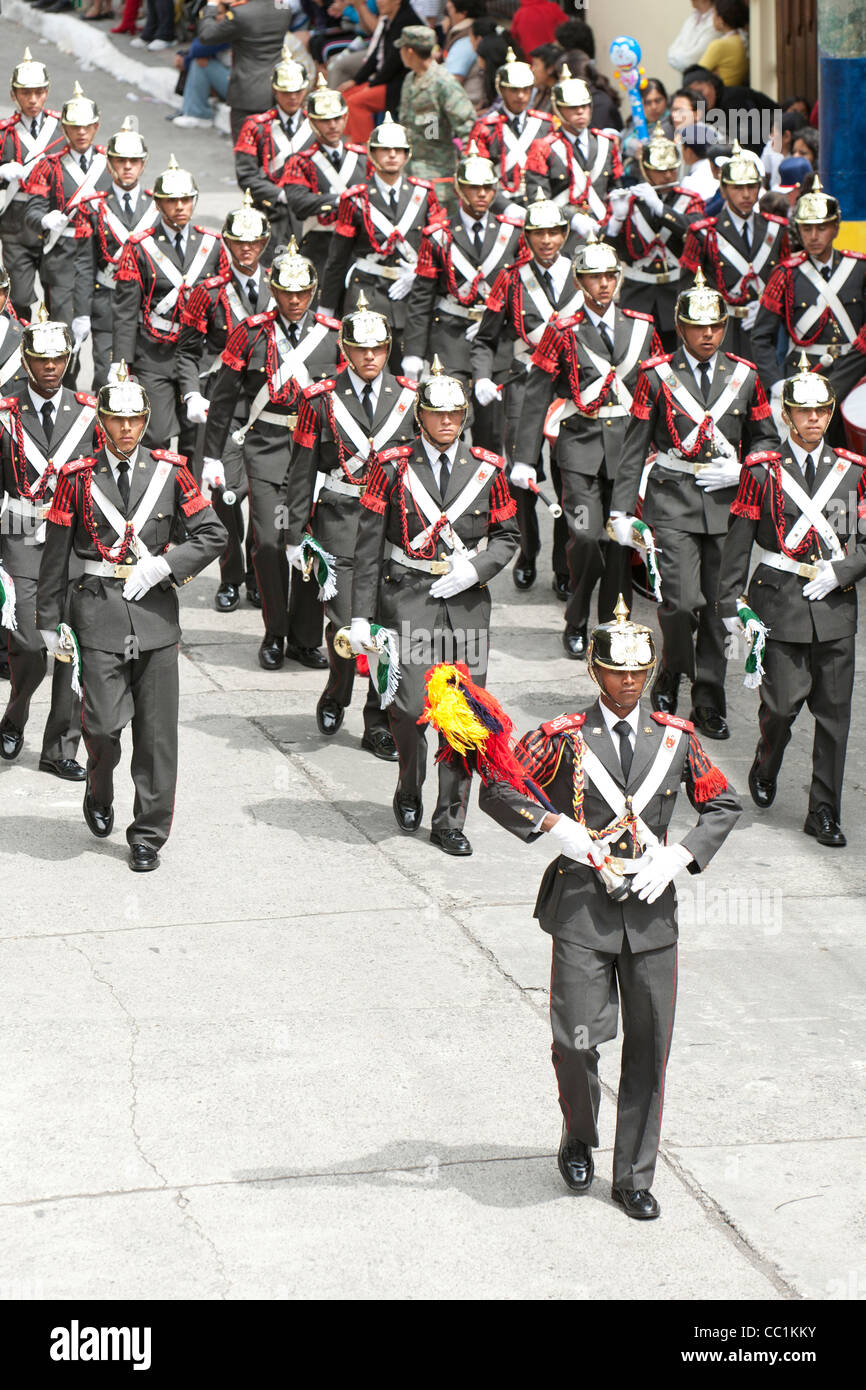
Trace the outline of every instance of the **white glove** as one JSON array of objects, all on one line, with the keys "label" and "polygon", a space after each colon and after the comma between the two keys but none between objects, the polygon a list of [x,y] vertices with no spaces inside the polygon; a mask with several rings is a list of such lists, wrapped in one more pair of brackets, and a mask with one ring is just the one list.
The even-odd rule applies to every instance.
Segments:
[{"label": "white glove", "polygon": [[526,208],[519,204],[513,202],[506,205],[503,215],[515,221],[524,222],[526,217]]},{"label": "white glove", "polygon": [[188,419],[191,423],[202,425],[206,423],[209,409],[209,400],[198,392],[190,392],[185,399],[185,403]]},{"label": "white glove", "polygon": [[808,582],[803,588],[803,596],[811,601],[822,599],[839,587],[840,582],[830,561],[822,560],[818,562],[818,574],[816,578]]},{"label": "white glove", "polygon": [[649,183],[641,183],[632,188],[631,192],[651,211],[657,214],[661,214],[665,208],[661,198],[654,188]]},{"label": "white glove", "polygon": [[111,362],[107,375],[107,384],[115,384],[118,380],[118,374],[121,364],[118,362]]},{"label": "white glove", "polygon": [[283,187],[279,189],[277,197],[277,201],[282,204],[286,204],[287,200],[286,189]]},{"label": "white glove", "polygon": [[522,463],[514,463],[511,470],[508,480],[511,486],[529,490],[531,485],[536,483],[537,477],[537,471],[535,467]]},{"label": "white glove", "polygon": [[210,492],[216,487],[225,486],[221,461],[208,457],[203,459],[202,478],[202,489],[206,488]]},{"label": "white glove", "polygon": [[374,651],[375,649],[372,639],[371,626],[369,620],[355,617],[351,620],[349,631],[349,641],[353,651],[358,654],[368,651]]},{"label": "white glove", "polygon": [[760,306],[760,300],[756,299],[747,304],[745,313],[740,321],[742,329],[747,332],[753,328]]},{"label": "white glove", "polygon": [[463,555],[455,554],[451,561],[451,569],[449,573],[438,578],[431,586],[429,592],[432,597],[440,599],[448,599],[478,583],[479,576],[476,568],[470,559]]},{"label": "white glove", "polygon": [[40,635],[49,654],[56,655],[60,648],[60,637],[58,631],[46,630],[40,630]]},{"label": "white glove", "polygon": [[388,298],[397,301],[406,298],[409,294],[416,277],[414,268],[410,266],[400,271],[397,278],[393,281],[388,291]]},{"label": "white glove", "polygon": [[643,856],[640,867],[631,880],[632,893],[641,900],[651,904],[657,900],[669,885],[677,873],[683,870],[694,857],[682,844],[660,845],[653,848]]},{"label": "white glove", "polygon": [[287,561],[290,568],[294,568],[302,573],[304,568],[303,551],[303,546],[300,544],[296,545],[288,544],[286,548]]},{"label": "white glove", "polygon": [[701,468],[699,473],[695,475],[695,482],[706,491],[711,492],[725,488],[729,488],[738,484],[741,471],[739,461],[735,460],[723,461],[719,460]]},{"label": "white glove", "polygon": [[590,232],[598,232],[598,225],[593,217],[580,212],[575,212],[571,218],[571,229],[583,238],[589,237]]},{"label": "white glove", "polygon": [[608,198],[609,206],[614,218],[618,219],[620,224],[624,221],[628,213],[631,195],[631,191],[627,189],[618,188],[611,190]]},{"label": "white glove", "polygon": [[135,565],[132,573],[126,581],[123,590],[123,598],[130,602],[142,597],[155,585],[168,578],[171,572],[168,560],[163,556],[157,556],[151,555],[140,561]]},{"label": "white glove", "polygon": [[20,181],[26,177],[26,170],[24,165],[15,161],[11,161],[0,165],[0,178],[8,182],[15,180]]},{"label": "white glove", "polygon": [[401,366],[403,375],[408,378],[417,381],[419,380],[424,366],[423,359],[419,357],[411,355],[407,355],[402,358]]},{"label": "white glove", "polygon": [[614,534],[614,538],[620,546],[630,546],[632,542],[632,528],[636,518],[630,515],[619,513],[612,513],[609,518]]},{"label": "white glove", "polygon": [[579,861],[589,858],[596,867],[600,866],[606,856],[605,845],[593,840],[584,826],[563,814],[558,819],[548,832],[561,847],[560,853],[569,858]]},{"label": "white glove", "polygon": [[91,321],[90,317],[86,315],[73,317],[70,326],[76,348],[80,346],[90,334],[91,330]]},{"label": "white glove", "polygon": [[490,378],[481,378],[476,381],[474,390],[476,399],[481,406],[487,406],[499,397],[499,392],[495,383]]},{"label": "white glove", "polygon": [[481,324],[481,320],[477,320],[471,323],[464,336],[466,341],[474,341],[479,331]]},{"label": "white glove", "polygon": [[721,619],[726,630],[731,636],[739,637],[745,634],[745,628],[741,620],[738,616],[734,616]]},{"label": "white glove", "polygon": [[46,232],[51,232],[67,223],[67,219],[65,214],[56,208],[45,214],[41,220],[41,226]]}]

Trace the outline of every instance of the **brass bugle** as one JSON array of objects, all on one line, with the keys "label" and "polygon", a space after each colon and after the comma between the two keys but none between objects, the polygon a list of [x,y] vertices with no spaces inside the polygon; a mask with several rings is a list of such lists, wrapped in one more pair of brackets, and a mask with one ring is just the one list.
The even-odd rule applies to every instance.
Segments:
[{"label": "brass bugle", "polygon": [[354,659],[356,654],[353,650],[349,638],[349,628],[344,626],[337,630],[334,636],[333,641],[334,650],[337,654],[345,659]]}]

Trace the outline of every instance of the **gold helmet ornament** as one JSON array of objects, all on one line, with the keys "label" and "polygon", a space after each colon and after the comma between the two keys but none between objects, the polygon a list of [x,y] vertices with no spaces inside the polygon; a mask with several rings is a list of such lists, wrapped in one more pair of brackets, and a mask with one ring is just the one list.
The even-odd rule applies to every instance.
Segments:
[{"label": "gold helmet ornament", "polygon": [[78,81],[74,83],[72,97],[63,104],[61,114],[61,124],[65,126],[85,126],[98,123],[100,116],[99,109],[95,102],[85,95]]},{"label": "gold helmet ornament", "polygon": [[411,154],[411,145],[406,128],[394,120],[390,112],[386,112],[384,119],[378,126],[374,127],[367,143],[368,154],[375,167],[374,151],[381,149],[398,149],[405,150],[407,154]]},{"label": "gold helmet ornament", "polygon": [[100,388],[97,398],[97,414],[102,417],[131,417],[144,416],[149,419],[151,408],[147,394],[140,383],[131,379],[125,361],[121,359],[110,380]]},{"label": "gold helmet ornament", "polygon": [[506,55],[505,63],[499,67],[495,75],[495,86],[498,94],[504,88],[512,88],[519,89],[535,87],[535,79],[531,66],[525,62],[517,60],[513,49],[509,46]]},{"label": "gold helmet ornament", "polygon": [[539,187],[534,201],[528,205],[523,228],[524,232],[536,230],[547,230],[557,228],[567,230],[569,225],[568,221],[559,205],[545,197],[543,190]]},{"label": "gold helmet ornament", "polygon": [[315,89],[310,94],[307,99],[306,106],[307,115],[312,119],[333,119],[346,114],[348,110],[347,105],[341,92],[329,88],[324,73],[320,73]]},{"label": "gold helmet ornament", "polygon": [[642,148],[639,157],[640,165],[645,174],[648,170],[668,173],[674,170],[678,178],[681,170],[681,153],[676,143],[666,135],[661,124],[657,123],[653,130],[649,140]]},{"label": "gold helmet ornament", "polygon": [[799,360],[797,372],[784,380],[782,399],[783,409],[788,410],[792,407],[810,409],[815,408],[819,409],[829,407],[831,411],[835,408],[836,398],[834,389],[828,379],[819,373],[811,370],[808,355],[802,350]]},{"label": "gold helmet ornament", "polygon": [[275,256],[269,272],[269,280],[272,289],[295,293],[315,292],[318,286],[318,276],[313,262],[299,253],[296,240],[293,235],[287,247],[279,251]]},{"label": "gold helmet ornament", "polygon": [[309,85],[309,78],[305,68],[284,50],[283,55],[272,73],[271,85],[274,90],[289,93],[295,93],[305,90]]},{"label": "gold helmet ornament", "polygon": [[560,107],[580,107],[592,104],[592,96],[588,86],[582,79],[573,78],[568,65],[564,64],[560,70],[559,79],[553,86],[551,96],[553,108],[558,113]]},{"label": "gold helmet ornament", "polygon": [[338,336],[339,344],[342,350],[346,345],[360,348],[371,347],[390,346],[392,339],[390,322],[383,314],[370,309],[365,295],[362,290],[358,295],[356,309],[343,316]]},{"label": "gold helmet ornament", "polygon": [[653,632],[649,627],[629,620],[629,611],[621,593],[614,610],[614,621],[597,625],[592,632],[587,650],[587,662],[589,674],[596,684],[600,684],[594,668],[618,671],[652,671],[657,661]]},{"label": "gold helmet ornament", "polygon": [[227,214],[222,230],[223,240],[246,242],[269,239],[270,233],[270,224],[266,215],[254,207],[251,192],[248,188],[244,194],[241,207],[233,210]]},{"label": "gold helmet ornament", "polygon": [[620,273],[621,267],[615,248],[607,243],[598,240],[595,232],[591,230],[584,245],[578,248],[573,258],[572,268],[575,279],[584,274],[597,274],[609,272]]},{"label": "gold helmet ornament", "polygon": [[429,376],[422,380],[417,391],[414,410],[416,422],[427,439],[420,417],[421,410],[437,413],[449,413],[455,411],[462,411],[464,425],[469,409],[469,401],[462,381],[445,373],[438,355],[434,355]]},{"label": "gold helmet ornament", "polygon": [[746,186],[760,183],[763,177],[763,168],[759,164],[757,158],[748,151],[743,151],[738,142],[735,140],[730,154],[722,161],[716,161],[720,170],[719,178],[721,184],[731,186]]},{"label": "gold helmet ornament", "polygon": [[111,136],[108,142],[106,154],[108,158],[128,159],[141,159],[146,160],[148,156],[148,148],[139,132],[136,118],[132,116],[126,116],[120,129]]},{"label": "gold helmet ornament", "polygon": [[800,225],[817,225],[827,222],[840,220],[841,214],[838,200],[824,191],[819,178],[816,176],[811,190],[798,198],[793,214],[793,221]]},{"label": "gold helmet ornament", "polygon": [[698,268],[693,287],[680,291],[676,303],[676,321],[691,325],[715,325],[726,322],[728,315],[728,308],[726,302],[720,293],[707,285],[702,269]]},{"label": "gold helmet ornament", "polygon": [[456,182],[463,185],[493,187],[499,182],[493,162],[488,158],[480,154],[476,143],[473,139],[470,143],[465,152],[458,162],[456,174]]},{"label": "gold helmet ornament", "polygon": [[63,322],[50,320],[45,304],[41,303],[32,322],[23,329],[21,345],[22,358],[25,368],[32,377],[27,360],[33,358],[49,359],[70,356],[74,350],[74,339],[69,327]]},{"label": "gold helmet ornament", "polygon": [[22,60],[13,68],[10,87],[23,89],[48,88],[50,84],[48,70],[43,62],[33,59],[29,47],[26,46]]},{"label": "gold helmet ornament", "polygon": [[153,193],[153,198],[177,199],[198,198],[198,190],[195,180],[190,172],[178,166],[175,156],[171,154],[167,168],[158,176],[154,184]]}]

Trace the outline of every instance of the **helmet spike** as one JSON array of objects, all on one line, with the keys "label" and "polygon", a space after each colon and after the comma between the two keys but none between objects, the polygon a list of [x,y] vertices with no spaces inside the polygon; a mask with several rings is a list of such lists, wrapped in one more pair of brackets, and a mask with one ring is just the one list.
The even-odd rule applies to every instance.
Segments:
[{"label": "helmet spike", "polygon": [[431,366],[431,376],[438,376],[443,374],[443,366],[439,357],[438,354],[434,354]]},{"label": "helmet spike", "polygon": [[358,311],[366,311],[369,307],[368,301],[363,290],[361,290],[358,295],[356,303],[356,307]]}]

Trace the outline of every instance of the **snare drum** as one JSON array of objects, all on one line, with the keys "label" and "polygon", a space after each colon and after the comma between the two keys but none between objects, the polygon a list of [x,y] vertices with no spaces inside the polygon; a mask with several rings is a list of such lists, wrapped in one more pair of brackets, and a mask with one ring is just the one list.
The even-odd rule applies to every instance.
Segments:
[{"label": "snare drum", "polygon": [[852,451],[866,456],[866,377],[848,394],[842,404],[841,411],[848,446]]}]

